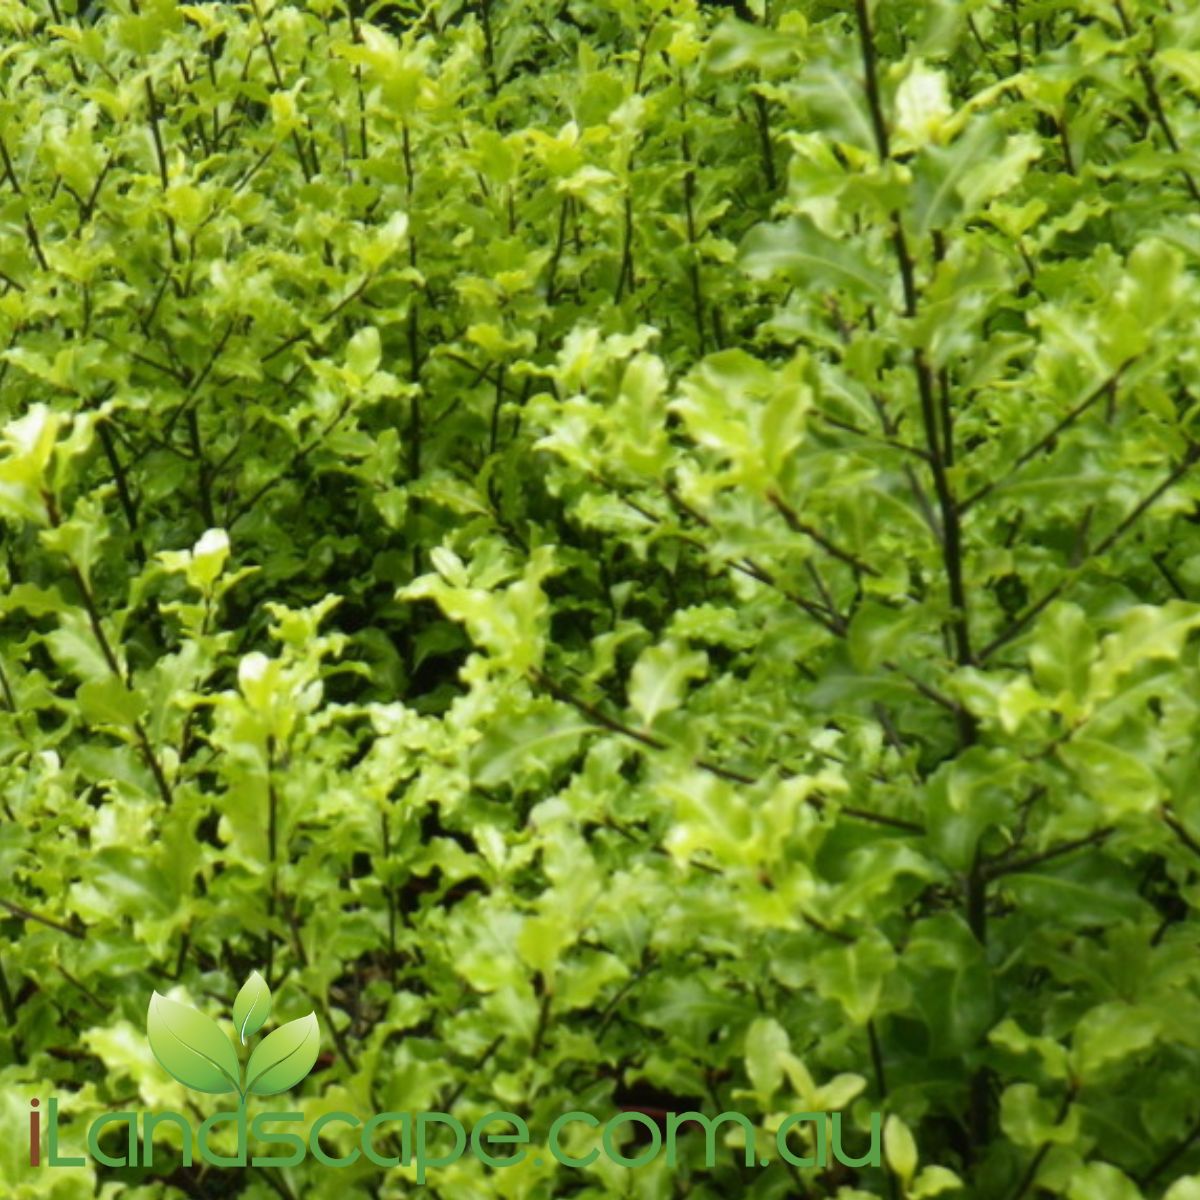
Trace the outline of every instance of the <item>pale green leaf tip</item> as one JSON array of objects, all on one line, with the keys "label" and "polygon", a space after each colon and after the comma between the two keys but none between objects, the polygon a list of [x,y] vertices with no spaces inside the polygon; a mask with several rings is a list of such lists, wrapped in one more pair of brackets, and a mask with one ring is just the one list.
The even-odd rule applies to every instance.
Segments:
[{"label": "pale green leaf tip", "polygon": [[239,1039],[242,1045],[247,1044],[247,1037],[254,1034],[262,1027],[270,1013],[271,1001],[271,993],[269,987],[260,972],[253,970],[235,998],[233,1016]]}]

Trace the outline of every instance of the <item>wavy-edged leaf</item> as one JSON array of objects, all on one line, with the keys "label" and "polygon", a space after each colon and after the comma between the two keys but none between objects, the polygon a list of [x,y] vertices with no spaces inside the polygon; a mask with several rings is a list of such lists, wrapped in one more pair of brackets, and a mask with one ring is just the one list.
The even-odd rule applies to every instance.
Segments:
[{"label": "wavy-edged leaf", "polygon": [[168,999],[154,992],[148,1008],[147,1025],[148,1040],[156,1059],[175,1079],[194,1090],[216,1095],[239,1090],[240,1069],[234,1045],[212,1019],[195,1009]]},{"label": "wavy-edged leaf", "polygon": [[517,782],[522,778],[532,780],[546,777],[549,772],[576,752],[581,739],[596,728],[565,706],[537,706],[518,717],[495,723],[473,749],[470,760],[473,779],[482,787],[494,787]]},{"label": "wavy-edged leaf", "polygon": [[1031,157],[1036,156],[1037,146],[1015,138],[1007,150],[1004,134],[998,122],[990,117],[980,117],[969,124],[961,135],[948,146],[926,145],[914,159],[914,223],[917,236],[923,238],[957,217],[966,217],[993,196],[1013,185],[1024,172]]},{"label": "wavy-edged leaf", "polygon": [[233,1020],[243,1046],[248,1038],[259,1031],[270,1014],[271,998],[269,987],[259,972],[253,971],[236,997],[233,1009]]},{"label": "wavy-edged leaf", "polygon": [[319,1030],[315,1015],[310,1012],[307,1016],[287,1023],[264,1038],[252,1052],[247,1068],[247,1094],[270,1095],[287,1090],[305,1078],[315,1063],[319,1050]]},{"label": "wavy-edged leaf", "polygon": [[846,290],[875,299],[886,298],[888,285],[887,277],[872,265],[858,244],[838,240],[825,234],[808,217],[793,217],[777,223],[762,223],[751,229],[743,241],[740,252],[740,265],[750,275],[758,278],[779,274],[806,285]]},{"label": "wavy-edged leaf", "polygon": [[689,650],[686,645],[673,639],[669,639],[660,645],[647,648],[639,657],[632,669],[628,688],[630,703],[646,726],[651,725],[659,714],[678,708],[683,701],[690,681],[702,677],[709,666],[706,652]]}]

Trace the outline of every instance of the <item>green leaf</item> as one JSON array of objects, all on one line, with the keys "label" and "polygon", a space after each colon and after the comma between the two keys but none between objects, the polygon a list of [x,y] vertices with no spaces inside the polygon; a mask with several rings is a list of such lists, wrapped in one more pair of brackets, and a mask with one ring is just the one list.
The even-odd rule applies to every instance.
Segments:
[{"label": "green leaf", "polygon": [[791,1045],[787,1033],[774,1018],[756,1018],[747,1029],[745,1037],[745,1059],[746,1071],[761,1107],[767,1109],[784,1078],[785,1058]]},{"label": "green leaf", "polygon": [[908,1183],[915,1173],[918,1161],[918,1153],[916,1143],[911,1131],[905,1123],[895,1114],[889,1114],[884,1124],[883,1135],[885,1157],[890,1167],[904,1184]]},{"label": "green leaf", "polygon": [[1081,1079],[1088,1080],[1104,1068],[1129,1056],[1154,1046],[1163,1031],[1162,1019],[1157,1012],[1145,1005],[1134,1005],[1120,1001],[1110,1001],[1092,1008],[1079,1019],[1075,1026],[1072,1039],[1072,1056],[1076,1072]]},{"label": "green leaf", "polygon": [[1089,677],[1096,652],[1094,632],[1083,609],[1071,602],[1059,602],[1050,608],[1038,625],[1036,635],[1030,650],[1030,659],[1035,679],[1040,687],[1056,696],[1064,693],[1076,701],[1082,701],[1087,694]]},{"label": "green leaf", "polygon": [[869,671],[894,657],[921,619],[919,611],[912,608],[894,608],[867,599],[858,606],[850,623],[848,638],[848,646],[851,662],[862,671]]},{"label": "green leaf", "polygon": [[861,86],[854,54],[848,38],[838,45],[835,58],[816,60],[806,66],[794,87],[794,95],[801,100],[808,115],[810,127],[823,130],[830,139],[872,153],[877,149],[865,89]]},{"label": "green leaf", "polygon": [[195,1009],[168,999],[154,992],[148,1008],[147,1034],[154,1056],[167,1072],[184,1085],[198,1091],[214,1094],[240,1091],[240,1068],[234,1046],[212,1019]]},{"label": "green leaf", "polygon": [[731,995],[715,991],[701,979],[694,978],[674,978],[647,988],[640,1017],[648,1024],[686,1042],[696,1043],[706,1039],[716,1031],[729,1026],[740,1028],[746,1023],[747,1014],[744,1002]]},{"label": "green leaf", "polygon": [[1190,635],[1200,624],[1200,605],[1178,600],[1170,600],[1162,605],[1137,605],[1122,613],[1115,630],[1101,641],[1099,659],[1094,669],[1096,698],[1106,698],[1114,693],[1120,680],[1146,662],[1178,660]]},{"label": "green leaf", "polygon": [[523,923],[516,944],[516,948],[523,961],[546,978],[552,978],[565,949],[571,944],[575,936],[572,922],[563,913],[550,913],[545,915],[528,917]]},{"label": "green leaf", "polygon": [[233,1019],[240,1041],[245,1044],[247,1038],[258,1032],[269,1017],[271,1002],[271,994],[265,980],[258,971],[254,971],[240,990],[233,1005]]},{"label": "green leaf", "polygon": [[106,678],[89,680],[81,685],[76,694],[76,698],[84,715],[90,722],[128,727],[133,727],[147,706],[143,696],[128,689],[121,680],[110,675]]},{"label": "green leaf", "polygon": [[1144,1200],[1144,1193],[1126,1174],[1110,1163],[1092,1162],[1086,1164],[1079,1172],[1073,1175],[1066,1193],[1068,1200]]},{"label": "green leaf", "polygon": [[1064,1045],[1052,1038],[1027,1034],[1013,1018],[1009,1017],[1000,1022],[988,1035],[988,1041],[1014,1054],[1036,1054],[1040,1060],[1041,1068],[1050,1079],[1067,1079],[1069,1071],[1068,1051]]},{"label": "green leaf", "polygon": [[190,585],[206,593],[220,576],[230,552],[230,542],[227,532],[222,529],[209,529],[201,537],[192,549],[186,568],[186,576]]},{"label": "green leaf", "polygon": [[943,1166],[931,1165],[923,1168],[912,1182],[907,1193],[909,1200],[926,1200],[931,1197],[938,1196],[947,1191],[960,1190],[964,1184],[956,1173]]},{"label": "green leaf", "polygon": [[821,232],[809,217],[794,217],[778,223],[757,225],[746,235],[739,252],[739,263],[747,273],[756,278],[780,276],[809,287],[823,287],[836,291],[845,290],[859,297],[879,302],[886,300],[888,288],[886,276],[874,267],[860,245],[844,239],[833,238]]},{"label": "green leaf", "polygon": [[1103,812],[1112,816],[1134,813],[1143,814],[1152,811],[1158,803],[1162,794],[1162,786],[1151,767],[1136,754],[1097,738],[1078,736],[1058,747],[1058,755],[1077,776],[1086,792]]},{"label": "green leaf", "polygon": [[85,614],[76,608],[60,614],[60,627],[46,635],[45,641],[55,659],[75,676],[87,682],[101,682],[111,677],[111,669],[95,638]]},{"label": "green leaf", "polygon": [[998,883],[1032,920],[1048,920],[1065,927],[1104,926],[1114,921],[1142,919],[1152,910],[1138,894],[1136,887],[1120,867],[1093,855],[1083,858],[1078,863],[1038,872],[1016,872],[1004,876]]},{"label": "green leaf", "polygon": [[1016,137],[1005,140],[1001,127],[993,115],[974,118],[959,137],[947,146],[927,145],[914,160],[913,215],[915,233],[922,238],[956,220],[963,220],[979,211],[988,201],[1014,187],[1026,172],[1029,162],[1042,153],[1040,142],[1033,138]]},{"label": "green leaf", "polygon": [[766,74],[791,64],[803,47],[803,41],[794,34],[788,34],[750,24],[744,21],[728,18],[714,30],[708,42],[707,65],[711,71],[722,73],[750,67]]},{"label": "green leaf", "polygon": [[916,923],[901,960],[903,970],[910,981],[915,1005],[929,1032],[929,1044],[939,1057],[967,1053],[991,1027],[996,1018],[996,999],[992,973],[983,950],[961,917],[940,913]]},{"label": "green leaf", "polygon": [[880,932],[872,930],[869,934],[856,939],[853,943],[822,952],[813,959],[813,979],[821,995],[839,1002],[849,1020],[856,1026],[864,1026],[878,1007],[884,983],[896,965],[896,955],[891,945]]},{"label": "green leaf", "polygon": [[523,786],[526,782],[535,783],[546,778],[551,770],[575,754],[583,738],[596,728],[568,706],[549,703],[513,717],[501,716],[471,749],[470,760],[472,778],[482,787],[491,788],[507,784]]},{"label": "green leaf", "polygon": [[952,111],[946,73],[928,67],[918,58],[912,65],[896,90],[894,127],[895,147],[899,151],[920,147],[940,140]]},{"label": "green leaf", "polygon": [[368,325],[357,331],[349,341],[346,351],[347,365],[352,372],[361,379],[367,379],[377,371],[381,358],[380,332],[374,325]]},{"label": "green leaf", "polygon": [[647,648],[639,657],[631,672],[629,688],[629,702],[647,727],[660,715],[678,708],[683,701],[689,681],[705,676],[708,664],[707,654],[703,650],[689,651],[685,645],[671,638],[660,645]]},{"label": "green leaf", "polygon": [[1005,1133],[1017,1144],[1034,1150],[1046,1144],[1069,1145],[1078,1137],[1081,1116],[1078,1104],[1071,1104],[1062,1119],[1058,1114],[1059,1101],[1040,1096],[1036,1087],[1027,1083],[1016,1083],[1007,1087],[1001,1097],[1000,1120]]},{"label": "green leaf", "polygon": [[310,1013],[304,1017],[287,1023],[266,1036],[255,1048],[246,1068],[247,1094],[270,1095],[290,1089],[299,1083],[308,1075],[316,1061],[320,1046],[318,1025],[314,1014]]}]

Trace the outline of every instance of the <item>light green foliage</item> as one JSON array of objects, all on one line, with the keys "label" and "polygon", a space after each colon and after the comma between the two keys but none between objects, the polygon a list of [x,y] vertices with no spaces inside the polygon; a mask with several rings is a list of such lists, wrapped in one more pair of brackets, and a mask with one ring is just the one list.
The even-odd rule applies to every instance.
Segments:
[{"label": "light green foliage", "polygon": [[[1200,16],[1184,0],[745,0],[439,0],[411,3],[6,0],[0,16],[0,1190],[15,1197],[197,1195],[165,1139],[150,1171],[32,1170],[23,1157],[28,1098],[58,1096],[65,1139],[105,1111],[185,1104],[144,1041],[151,994],[211,1048],[186,1066],[195,1116],[217,1112],[240,1087],[305,1111],[513,1110],[540,1136],[564,1110],[743,1111],[765,1148],[787,1113],[839,1110],[856,1156],[873,1112],[884,1113],[883,1165],[791,1174],[783,1162],[749,1169],[733,1143],[706,1169],[699,1134],[684,1137],[677,1166],[432,1170],[423,1186],[436,1197],[946,1197],[1194,1198],[1200,1177],[1200,967],[1192,909],[1200,904],[1200,496],[1195,333],[1200,312]],[[327,1168],[225,1171],[222,1196],[408,1196],[412,1169]]]}]

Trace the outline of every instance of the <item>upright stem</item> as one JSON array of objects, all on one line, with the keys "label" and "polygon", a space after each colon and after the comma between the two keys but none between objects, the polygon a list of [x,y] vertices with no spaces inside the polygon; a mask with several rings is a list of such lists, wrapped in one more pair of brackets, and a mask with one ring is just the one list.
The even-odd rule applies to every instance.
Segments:
[{"label": "upright stem", "polygon": [[[1154,119],[1159,126],[1172,153],[1178,155],[1182,148],[1166,113],[1153,71],[1146,57],[1139,54],[1137,69]],[[1116,0],[1115,7],[1126,37],[1133,38],[1135,31],[1122,0]],[[1200,203],[1200,186],[1189,170],[1181,167],[1180,172],[1193,200]]]},{"label": "upright stem", "polygon": [[120,504],[132,536],[134,552],[139,564],[144,565],[146,561],[145,551],[138,528],[137,508],[130,489],[125,471],[118,455],[111,431],[106,423],[102,420],[96,425],[103,450],[113,472]]},{"label": "upright stem", "polygon": [[[881,1105],[887,1100],[888,1093],[881,1050],[874,1020],[868,1020],[866,1026],[873,1069],[876,1079],[876,1085]],[[895,1173],[888,1169],[887,1176],[889,1194],[890,1200],[895,1200],[897,1192]]]},{"label": "upright stem", "polygon": [[687,109],[685,84],[680,77],[681,155],[686,167],[683,183],[689,250],[688,268],[698,342],[698,352],[701,357],[706,353],[706,336],[703,295],[697,245],[698,240],[695,213],[695,173],[689,138],[687,132]]},{"label": "upright stem", "polygon": [[[148,105],[152,138],[154,144],[161,188],[165,195],[169,186],[169,178],[164,145],[159,124],[160,116],[158,103],[149,73],[145,79],[145,89]],[[168,211],[166,218],[169,251],[172,261],[179,262],[179,251],[176,242],[176,226],[173,218]],[[177,293],[180,285],[175,283]]]},{"label": "upright stem", "polygon": [[[913,364],[928,452],[927,460],[930,466],[942,520],[943,555],[946,568],[957,659],[960,665],[968,665],[972,660],[964,583],[959,508],[949,483],[947,468],[953,463],[953,445],[939,438],[939,417],[934,385],[934,377],[923,347],[917,347],[913,353]],[[875,50],[867,0],[856,0],[866,89],[880,160],[890,159],[890,140],[879,89],[877,56]],[[893,214],[893,246],[901,276],[906,318],[915,319],[918,314],[919,301],[914,261],[899,212]],[[960,738],[967,744],[974,740],[974,723],[963,709],[959,721]],[[951,427],[948,380],[943,388],[941,423],[948,437]]]},{"label": "upright stem", "polygon": [[[114,649],[104,630],[98,605],[88,582],[74,562],[70,562],[70,573],[80,595],[94,638],[110,672],[119,683],[128,688],[131,680],[122,671]],[[154,780],[157,789],[165,805],[169,807],[173,799],[170,786],[140,716],[133,721],[133,727],[142,757]],[[50,523],[56,530],[63,522],[53,494],[43,493],[43,500]]]},{"label": "upright stem", "polygon": [[1022,30],[1020,20],[1020,9],[1019,0],[1008,0],[1010,11],[1010,25],[1014,44],[1013,69],[1015,73],[1024,70],[1024,58],[1022,40]]},{"label": "upright stem", "polygon": [[[273,43],[256,0],[251,0],[252,8],[262,36],[262,43],[267,53],[269,64],[277,87],[281,92],[286,89],[274,51]],[[297,131],[293,128],[291,135],[297,158],[306,182],[312,182],[314,167],[310,166],[305,154],[303,143]]]},{"label": "upright stem", "polygon": [[[418,479],[421,471],[422,412],[418,387],[420,376],[419,343],[420,339],[419,314],[419,303],[415,294],[410,300],[407,328],[410,382],[415,386],[409,404],[408,443],[408,471],[410,486]],[[415,174],[409,126],[406,121],[402,128],[402,145],[406,182],[406,201],[410,218],[409,237],[409,265],[415,270],[418,263],[418,251],[415,231],[412,225],[415,188]],[[410,494],[406,521],[413,575],[417,576],[422,568],[419,541],[419,500]]]},{"label": "upright stem", "polygon": [[[631,149],[626,166],[627,178],[624,199],[622,252],[617,284],[614,295],[614,303],[620,303],[627,284],[630,292],[636,288],[633,247],[634,231],[634,220],[632,190],[634,153]],[[633,92],[640,95],[651,35],[658,21],[657,15],[648,24],[642,39],[635,71]]]},{"label": "upright stem", "polygon": [[[30,207],[27,201],[24,216],[24,222],[28,241],[40,268],[44,270],[50,270],[44,255],[36,226],[33,221]],[[24,197],[17,174],[10,157],[4,139],[0,136],[0,160],[3,164],[6,175],[17,197]]]},{"label": "upright stem", "polygon": [[761,94],[754,92],[753,99],[755,105],[758,131],[766,185],[772,193],[776,188],[778,183],[771,136],[770,119],[767,101]]},{"label": "upright stem", "polygon": [[2,1010],[12,1038],[16,1041],[15,1029],[18,1016],[18,1012],[4,971],[2,962],[0,962],[0,1006]]},{"label": "upright stem", "polygon": [[[393,985],[395,984],[397,967],[396,938],[397,921],[395,888],[389,880],[385,888],[388,911],[388,969]],[[391,859],[390,829],[388,815],[385,811],[381,816],[383,858],[390,877]]]},{"label": "upright stem", "polygon": [[556,299],[557,277],[558,266],[565,246],[566,236],[569,197],[564,196],[560,203],[557,237],[548,270],[547,297],[547,304],[553,305]]},{"label": "upright stem", "polygon": [[624,293],[627,279],[631,290],[635,287],[633,263],[633,244],[634,228],[632,198],[628,189],[624,199],[624,228],[621,259],[617,284],[614,295],[614,303],[619,303]]},{"label": "upright stem", "polygon": [[192,453],[197,463],[199,496],[201,515],[208,528],[213,528],[217,523],[213,506],[211,482],[211,469],[204,453],[197,412],[193,406],[187,413],[187,423]]},{"label": "upright stem", "polygon": [[3,666],[3,661],[0,659],[0,695],[2,695],[5,706],[12,712],[16,714],[17,708],[14,694],[12,690],[6,673]]},{"label": "upright stem", "polygon": [[[962,667],[974,662],[964,581],[964,554],[961,532],[961,511],[948,474],[954,460],[953,423],[949,376],[944,372],[940,377],[940,397],[935,382],[935,375],[924,347],[918,344],[912,352],[912,363],[930,469],[940,515],[942,553],[952,614],[950,620],[956,662]],[[867,0],[856,0],[865,88],[880,162],[891,158],[889,132],[880,93],[877,57]],[[902,285],[905,318],[912,323],[919,314],[920,298],[916,278],[916,266],[899,211],[892,213],[892,241]],[[986,943],[987,881],[976,846],[974,860],[964,882],[964,901],[968,926],[981,947]],[[974,1151],[985,1143],[990,1116],[986,1071],[981,1068],[974,1072],[969,1085],[969,1115],[970,1145]],[[960,750],[975,743],[977,728],[973,716],[962,706],[956,707],[955,714]],[[944,253],[944,242],[935,237],[935,256]]]},{"label": "upright stem", "polygon": [[491,0],[480,0],[480,12],[485,44],[485,64],[487,72],[490,92],[494,99],[498,94],[499,86],[495,66],[495,48],[494,37],[491,19]]},{"label": "upright stem", "polygon": [[890,159],[890,147],[887,126],[883,113],[878,79],[877,58],[870,18],[868,0],[856,0],[856,7],[864,72],[865,86],[878,153],[882,160]]},{"label": "upright stem", "polygon": [[[277,846],[278,806],[274,777],[275,742],[272,734],[268,740],[267,770],[268,774],[267,787],[268,797],[267,830],[269,875],[268,917],[273,921],[277,907],[277,879],[276,868]],[[268,928],[266,976],[269,986],[272,980],[275,940],[273,930]]]}]

